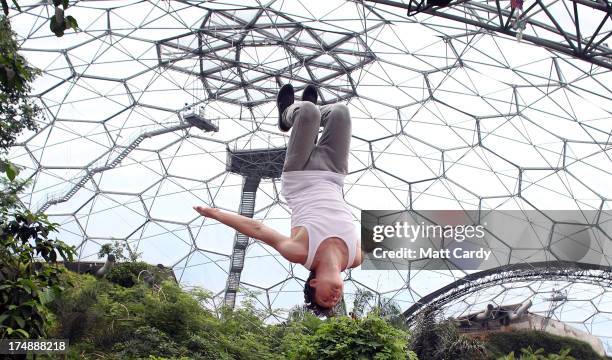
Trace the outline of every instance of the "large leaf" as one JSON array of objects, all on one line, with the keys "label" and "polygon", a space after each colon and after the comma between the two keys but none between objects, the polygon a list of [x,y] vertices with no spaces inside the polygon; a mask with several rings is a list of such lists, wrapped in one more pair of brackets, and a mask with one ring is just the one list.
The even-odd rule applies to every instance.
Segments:
[{"label": "large leaf", "polygon": [[74,17],[69,15],[69,16],[66,17],[65,21],[65,25],[66,29],[70,29],[71,28],[76,31],[77,29],[78,31],[78,23],[77,21]]},{"label": "large leaf", "polygon": [[30,337],[28,332],[22,329],[17,329],[13,331],[16,333],[17,333],[21,334],[24,338],[28,338]]},{"label": "large leaf", "polygon": [[20,316],[13,316],[13,318],[18,325],[22,328],[25,327],[25,320]]},{"label": "large leaf", "polygon": [[13,164],[9,162],[6,163],[5,172],[10,181],[14,181],[19,172],[19,169]]}]

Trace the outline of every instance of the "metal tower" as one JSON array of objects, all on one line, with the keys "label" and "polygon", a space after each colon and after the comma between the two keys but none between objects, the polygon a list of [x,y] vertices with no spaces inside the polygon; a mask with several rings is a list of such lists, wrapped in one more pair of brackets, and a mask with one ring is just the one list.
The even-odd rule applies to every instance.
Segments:
[{"label": "metal tower", "polygon": [[[277,178],[281,175],[286,153],[286,148],[246,150],[230,150],[228,146],[227,151],[227,171],[242,175],[244,179],[239,213],[240,215],[252,218],[254,214],[255,201],[257,189],[262,178]],[[244,265],[245,256],[248,243],[249,237],[237,231],[235,237],[229,272],[224,300],[224,304],[233,308],[235,304],[236,296],[240,283],[240,278]]]}]

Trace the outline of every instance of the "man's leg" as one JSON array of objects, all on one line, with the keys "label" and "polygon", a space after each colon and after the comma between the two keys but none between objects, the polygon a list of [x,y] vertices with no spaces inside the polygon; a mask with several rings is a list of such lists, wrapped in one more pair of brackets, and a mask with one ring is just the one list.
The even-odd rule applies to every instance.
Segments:
[{"label": "man's leg", "polygon": [[347,106],[343,104],[331,104],[320,107],[321,118],[324,128],[321,136],[306,166],[310,170],[325,170],[343,174],[347,174],[348,170],[348,159],[351,137],[352,125],[349,111]]},{"label": "man's leg", "polygon": [[287,149],[283,171],[296,171],[303,170],[310,157],[315,145],[321,121],[321,114],[319,108],[311,102],[305,101],[297,101],[287,108],[283,114],[283,122],[291,127],[291,133]]}]

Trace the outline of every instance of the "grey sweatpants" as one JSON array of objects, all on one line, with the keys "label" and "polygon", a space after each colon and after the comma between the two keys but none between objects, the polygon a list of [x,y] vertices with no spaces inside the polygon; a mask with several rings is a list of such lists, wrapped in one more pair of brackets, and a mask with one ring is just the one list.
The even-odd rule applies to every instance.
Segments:
[{"label": "grey sweatpants", "polygon": [[[337,173],[348,174],[348,157],[351,138],[351,120],[348,108],[345,104],[333,104],[318,106],[308,101],[297,101],[286,109],[283,115],[283,121],[292,128],[287,150],[283,171],[320,170],[332,171]],[[317,141],[320,126],[323,126],[321,138]]]}]

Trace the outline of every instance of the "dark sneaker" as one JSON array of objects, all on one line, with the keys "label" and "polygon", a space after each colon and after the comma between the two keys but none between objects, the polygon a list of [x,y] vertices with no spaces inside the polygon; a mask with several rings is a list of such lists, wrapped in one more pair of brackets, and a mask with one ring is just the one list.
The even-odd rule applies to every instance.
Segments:
[{"label": "dark sneaker", "polygon": [[318,95],[316,86],[312,84],[308,84],[303,91],[302,98],[303,101],[308,101],[316,105],[317,103]]},{"label": "dark sneaker", "polygon": [[286,132],[290,130],[291,126],[287,126],[287,125],[283,123],[283,113],[288,107],[294,103],[294,87],[290,84],[286,84],[281,87],[278,93],[277,98],[277,105],[279,112],[278,127],[281,131]]}]

